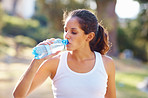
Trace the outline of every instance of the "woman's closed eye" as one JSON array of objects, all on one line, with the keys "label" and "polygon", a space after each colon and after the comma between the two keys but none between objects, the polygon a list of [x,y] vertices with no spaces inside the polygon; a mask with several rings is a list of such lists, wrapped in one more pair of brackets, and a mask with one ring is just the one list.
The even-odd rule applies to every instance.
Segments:
[{"label": "woman's closed eye", "polygon": [[[71,34],[78,34],[75,32],[71,31]],[[66,29],[64,32],[64,33],[68,33]]]},{"label": "woman's closed eye", "polygon": [[72,32],[72,34],[78,34],[76,32]]}]

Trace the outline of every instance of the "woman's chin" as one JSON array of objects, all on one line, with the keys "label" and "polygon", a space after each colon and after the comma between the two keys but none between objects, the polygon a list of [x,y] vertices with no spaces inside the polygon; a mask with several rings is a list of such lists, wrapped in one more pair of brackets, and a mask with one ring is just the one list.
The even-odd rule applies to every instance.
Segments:
[{"label": "woman's chin", "polygon": [[68,48],[65,49],[68,51],[72,51],[72,49]]},{"label": "woman's chin", "polygon": [[66,47],[67,52],[68,51],[72,51],[73,50],[69,47]]}]

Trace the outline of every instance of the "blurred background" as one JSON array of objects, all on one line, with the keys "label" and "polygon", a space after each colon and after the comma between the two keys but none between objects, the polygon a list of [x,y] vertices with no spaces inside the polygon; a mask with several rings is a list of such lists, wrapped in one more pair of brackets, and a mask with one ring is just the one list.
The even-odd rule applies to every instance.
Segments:
[{"label": "blurred background", "polygon": [[[27,68],[30,62],[33,57],[32,53],[32,49],[35,45],[44,40],[48,38],[56,37],[63,38],[63,29],[62,18],[64,10],[71,11],[71,10],[84,8],[93,11],[97,15],[98,19],[104,26],[109,31],[110,41],[113,44],[108,54],[114,59],[116,67],[116,78],[117,98],[148,98],[148,0],[0,0],[0,98],[13,98],[12,93],[15,86],[17,82],[23,73]],[[43,85],[36,90],[30,95],[26,98],[53,98],[51,87],[51,82],[49,78]]]}]

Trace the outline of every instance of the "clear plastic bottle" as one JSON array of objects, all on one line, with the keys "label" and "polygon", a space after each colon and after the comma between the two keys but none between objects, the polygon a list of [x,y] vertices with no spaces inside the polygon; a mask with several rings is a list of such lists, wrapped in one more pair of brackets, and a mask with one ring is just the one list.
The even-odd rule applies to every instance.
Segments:
[{"label": "clear plastic bottle", "polygon": [[35,59],[40,59],[46,57],[48,55],[52,54],[53,53],[57,53],[55,52],[60,51],[64,49],[66,47],[64,46],[68,44],[68,40],[67,39],[63,40],[58,38],[59,39],[55,39],[53,42],[53,44],[49,45],[40,45],[33,48],[33,50],[32,54],[33,54]]}]

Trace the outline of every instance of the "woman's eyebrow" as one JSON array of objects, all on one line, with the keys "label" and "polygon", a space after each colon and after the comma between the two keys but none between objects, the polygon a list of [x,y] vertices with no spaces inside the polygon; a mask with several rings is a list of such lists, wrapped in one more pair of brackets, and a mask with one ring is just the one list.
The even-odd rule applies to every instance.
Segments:
[{"label": "woman's eyebrow", "polygon": [[[77,30],[77,28],[69,28],[72,30]],[[64,27],[64,29],[67,29],[67,27]]]},{"label": "woman's eyebrow", "polygon": [[73,30],[77,30],[77,28],[70,28]]}]

